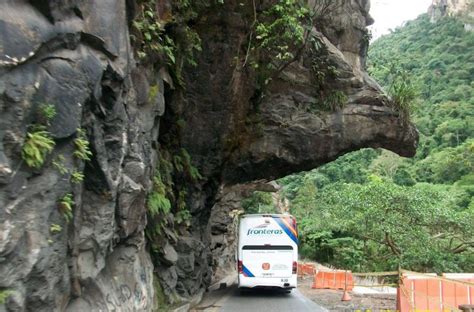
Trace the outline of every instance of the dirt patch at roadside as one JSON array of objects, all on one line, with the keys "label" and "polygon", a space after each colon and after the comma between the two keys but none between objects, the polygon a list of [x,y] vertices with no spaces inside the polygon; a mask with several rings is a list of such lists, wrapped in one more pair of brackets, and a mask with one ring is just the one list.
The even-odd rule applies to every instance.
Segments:
[{"label": "dirt patch at roadside", "polygon": [[396,295],[384,294],[356,294],[350,291],[351,301],[341,301],[344,291],[324,289],[311,289],[312,280],[309,276],[298,280],[298,289],[305,297],[326,308],[330,311],[355,311],[359,310],[364,311],[370,310],[371,311],[389,311],[387,310],[396,311]]}]

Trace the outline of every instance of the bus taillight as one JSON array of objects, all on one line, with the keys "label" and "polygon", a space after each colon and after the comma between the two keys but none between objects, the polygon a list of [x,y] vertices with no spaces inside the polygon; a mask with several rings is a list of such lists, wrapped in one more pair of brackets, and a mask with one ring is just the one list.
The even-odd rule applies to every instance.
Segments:
[{"label": "bus taillight", "polygon": [[243,273],[243,265],[242,260],[238,260],[238,273],[241,274]]},{"label": "bus taillight", "polygon": [[297,274],[297,261],[293,261],[292,270],[292,274]]},{"label": "bus taillight", "polygon": [[292,220],[292,224],[294,229],[296,233],[296,236],[298,236],[298,232],[296,220],[295,218],[290,219]]}]

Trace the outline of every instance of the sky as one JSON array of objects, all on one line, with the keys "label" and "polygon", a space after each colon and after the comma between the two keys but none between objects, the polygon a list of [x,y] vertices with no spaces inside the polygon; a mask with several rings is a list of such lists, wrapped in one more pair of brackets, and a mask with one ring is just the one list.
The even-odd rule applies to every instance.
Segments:
[{"label": "sky", "polygon": [[432,2],[432,0],[372,0],[370,14],[375,20],[374,25],[370,26],[374,40],[382,35],[389,33],[389,29],[395,29],[396,27],[401,25],[406,21],[414,19],[419,15],[427,12],[428,8]]}]

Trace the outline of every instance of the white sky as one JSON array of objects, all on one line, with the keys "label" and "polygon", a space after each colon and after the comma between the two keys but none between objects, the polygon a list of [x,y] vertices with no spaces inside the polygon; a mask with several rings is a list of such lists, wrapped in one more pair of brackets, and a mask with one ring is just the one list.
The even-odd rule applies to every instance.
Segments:
[{"label": "white sky", "polygon": [[432,4],[432,0],[372,0],[370,14],[375,19],[375,23],[369,28],[372,30],[373,40],[385,34],[389,33],[389,29],[393,29],[403,24],[403,22],[414,19],[419,15],[427,12],[428,7]]}]

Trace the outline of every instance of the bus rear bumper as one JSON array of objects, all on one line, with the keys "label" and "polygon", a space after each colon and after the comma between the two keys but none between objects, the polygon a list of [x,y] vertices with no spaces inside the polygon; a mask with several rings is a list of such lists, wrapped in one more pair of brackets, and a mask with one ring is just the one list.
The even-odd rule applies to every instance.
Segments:
[{"label": "bus rear bumper", "polygon": [[294,274],[290,277],[286,278],[271,278],[247,277],[242,274],[239,274],[238,279],[238,288],[270,288],[291,289],[297,287],[297,276],[298,275]]}]

